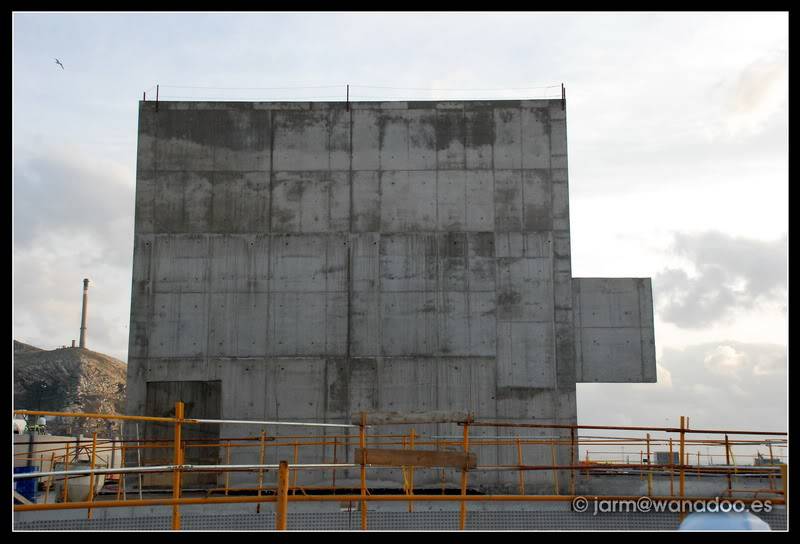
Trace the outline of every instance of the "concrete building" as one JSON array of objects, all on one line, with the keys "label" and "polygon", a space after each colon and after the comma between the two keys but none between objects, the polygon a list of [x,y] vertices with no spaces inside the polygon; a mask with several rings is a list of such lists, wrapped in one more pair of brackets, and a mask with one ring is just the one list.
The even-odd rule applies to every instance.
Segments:
[{"label": "concrete building", "polygon": [[[178,398],[187,402],[188,417],[347,422],[360,412],[468,411],[481,420],[576,423],[576,382],[656,382],[651,281],[647,278],[572,278],[571,264],[565,100],[332,103],[140,102],[133,277],[128,372],[128,409],[130,414],[167,415]],[[496,490],[510,484],[500,471],[469,478],[471,487]],[[230,425],[189,431],[204,436],[259,434],[254,427]],[[528,473],[528,492],[552,490],[548,475]],[[480,464],[514,463],[497,449],[478,453]],[[459,435],[457,425],[441,423],[426,427],[432,436]],[[440,484],[439,470],[418,471],[416,485]],[[255,462],[255,452],[235,454],[231,462]],[[549,451],[525,461],[551,463]],[[572,452],[562,447],[558,462],[568,464]],[[339,451],[340,461],[354,458],[349,447]],[[475,430],[475,434],[509,434],[509,430]],[[401,477],[386,470],[387,482],[399,482]],[[458,472],[446,479],[457,487]]]}]

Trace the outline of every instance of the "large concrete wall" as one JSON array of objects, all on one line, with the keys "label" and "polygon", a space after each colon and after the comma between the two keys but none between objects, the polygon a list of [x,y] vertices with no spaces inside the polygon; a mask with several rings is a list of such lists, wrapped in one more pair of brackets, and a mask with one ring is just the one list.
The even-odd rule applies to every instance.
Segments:
[{"label": "large concrete wall", "polygon": [[[222,418],[341,422],[361,411],[451,410],[474,413],[480,419],[576,423],[576,338],[570,253],[566,118],[562,100],[532,101],[354,103],[258,103],[152,102],[140,102],[134,261],[128,375],[129,413],[144,413],[147,381],[222,381]],[[516,463],[516,452],[488,448],[478,452],[480,464]],[[456,426],[439,424],[427,430],[442,436],[459,434]],[[540,448],[525,463],[550,463],[550,452]],[[251,427],[225,426],[224,436],[259,432]],[[472,481],[489,485],[504,482],[497,472]],[[549,489],[549,480],[530,473],[531,486],[540,480]],[[429,479],[438,483],[438,470]]]}]

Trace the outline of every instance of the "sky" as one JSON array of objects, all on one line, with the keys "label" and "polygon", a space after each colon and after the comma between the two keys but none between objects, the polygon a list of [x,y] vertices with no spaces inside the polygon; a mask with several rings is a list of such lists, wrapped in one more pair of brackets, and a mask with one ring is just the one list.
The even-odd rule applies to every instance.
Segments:
[{"label": "sky", "polygon": [[90,277],[89,347],[126,361],[130,302],[138,99],[154,97],[156,83],[161,97],[256,100],[307,99],[340,100],[350,84],[350,99],[533,98],[559,95],[562,81],[566,87],[573,275],[577,277],[651,277],[654,290],[658,384],[578,384],[578,419],[581,424],[677,425],[679,415],[691,416],[692,426],[784,430],[787,424],[788,372],[788,15],[784,13],[128,13],[14,13],[12,43],[13,338],[47,349],[68,345],[79,336],[82,278]]}]

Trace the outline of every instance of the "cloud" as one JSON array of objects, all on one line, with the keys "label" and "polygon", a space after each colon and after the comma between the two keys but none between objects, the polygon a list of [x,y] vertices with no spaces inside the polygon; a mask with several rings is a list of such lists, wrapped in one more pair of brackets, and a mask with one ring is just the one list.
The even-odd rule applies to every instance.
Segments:
[{"label": "cloud", "polygon": [[133,173],[113,161],[91,156],[78,149],[60,148],[47,150],[16,162],[13,174],[13,218],[14,238],[13,261],[13,333],[16,338],[46,349],[67,345],[78,336],[81,306],[82,278],[91,278],[89,317],[89,348],[125,360],[127,349],[134,210]]},{"label": "cloud", "polygon": [[787,382],[788,368],[787,350],[785,346],[772,344],[744,343],[725,340],[692,345],[682,349],[665,348],[658,362],[658,382],[654,384],[578,384],[578,414],[580,422],[588,424],[647,425],[663,426],[666,421],[670,426],[677,425],[679,416],[686,415],[694,428],[752,429],[766,431],[786,429],[788,400]]},{"label": "cloud", "polygon": [[767,118],[785,104],[788,96],[786,92],[785,85],[788,75],[788,54],[784,50],[771,53],[758,59],[744,68],[734,83],[729,86],[729,98],[727,104],[727,127],[730,133],[735,133],[742,130],[757,131],[763,124]]},{"label": "cloud", "polygon": [[56,232],[66,237],[89,233],[100,238],[100,242],[112,249],[117,242],[117,227],[132,225],[134,202],[134,173],[124,166],[112,161],[85,153],[79,149],[63,147],[41,152],[15,165],[13,185],[14,240],[17,247],[25,247]]},{"label": "cloud", "polygon": [[720,345],[711,352],[706,355],[703,360],[705,368],[711,373],[726,376],[740,377],[738,371],[744,367],[746,363],[746,357],[744,353],[738,352],[732,347],[728,345]]},{"label": "cloud", "polygon": [[715,231],[693,234],[678,233],[674,236],[673,253],[687,260],[695,272],[691,274],[682,268],[666,268],[653,279],[653,286],[658,314],[662,320],[684,328],[702,328],[724,319],[737,309],[751,309],[763,304],[786,301],[787,274],[787,236],[771,241],[734,237]]}]

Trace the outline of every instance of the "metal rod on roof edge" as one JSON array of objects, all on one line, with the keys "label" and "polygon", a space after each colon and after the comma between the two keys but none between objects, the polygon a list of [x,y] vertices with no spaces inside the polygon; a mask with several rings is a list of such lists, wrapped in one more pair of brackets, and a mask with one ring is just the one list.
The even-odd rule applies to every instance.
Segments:
[{"label": "metal rod on roof edge", "polygon": [[159,86],[157,83],[156,88],[156,106],[155,108],[157,113],[158,109],[159,103]]},{"label": "metal rod on roof edge", "polygon": [[562,97],[562,111],[565,110],[565,87],[563,82],[561,83]]},{"label": "metal rod on roof edge", "polygon": [[349,84],[347,84],[346,87],[346,111],[350,112],[349,99]]}]

